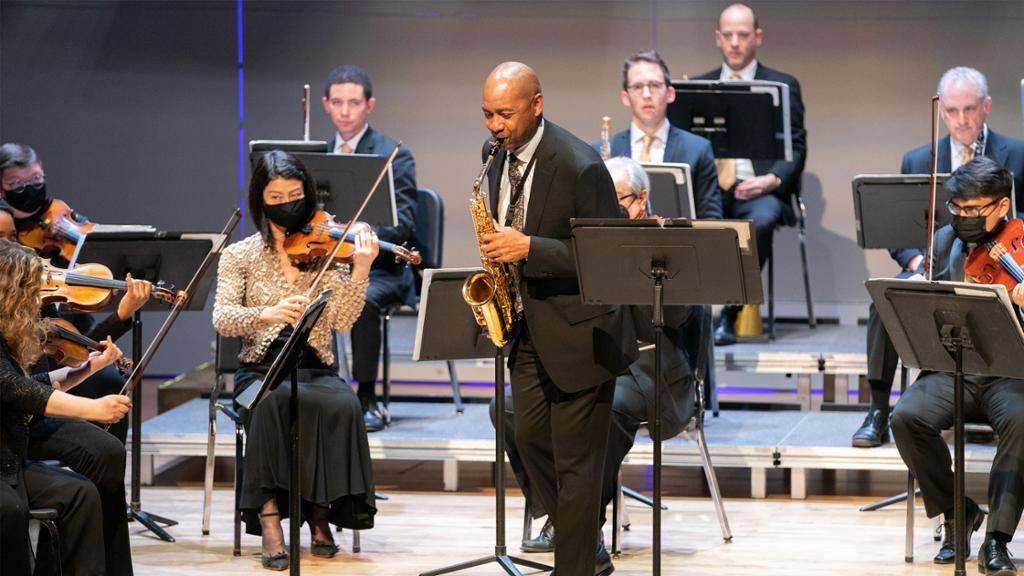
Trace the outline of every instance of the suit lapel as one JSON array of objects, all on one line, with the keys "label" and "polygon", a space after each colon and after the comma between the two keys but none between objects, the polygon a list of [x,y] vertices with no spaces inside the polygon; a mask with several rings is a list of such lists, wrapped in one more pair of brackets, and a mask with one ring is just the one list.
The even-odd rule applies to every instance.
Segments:
[{"label": "suit lapel", "polygon": [[992,159],[1002,166],[1007,166],[1009,163],[1007,146],[1005,142],[996,134],[990,129],[987,136],[987,143],[984,155]]},{"label": "suit lapel", "polygon": [[964,282],[964,270],[966,255],[966,248],[963,242],[958,238],[954,238],[951,247],[951,251],[949,263],[949,268],[948,272],[950,281],[959,282]]},{"label": "suit lapel", "polygon": [[680,135],[674,127],[670,127],[667,139],[663,160],[665,162],[684,162],[685,152],[683,149],[683,140]]},{"label": "suit lapel", "polygon": [[504,149],[500,149],[494,159],[488,173],[488,179],[489,195],[488,199],[490,207],[490,212],[497,221],[499,216],[498,211],[498,205],[499,199],[501,178],[503,173],[505,160],[508,152]]},{"label": "suit lapel", "polygon": [[611,153],[612,157],[621,156],[631,157],[630,128],[620,132],[614,136],[611,142]]},{"label": "suit lapel", "polygon": [[[939,141],[937,155],[937,171],[940,173],[951,173],[951,143],[950,136],[948,135]],[[930,173],[930,165],[928,171]]]},{"label": "suit lapel", "polygon": [[551,183],[556,171],[555,162],[557,154],[550,142],[554,137],[551,129],[553,125],[548,122],[544,134],[535,153],[537,161],[533,169],[534,173],[531,184],[529,202],[527,206],[527,214],[523,232],[527,235],[532,235],[536,233],[539,227],[540,220],[550,189]]},{"label": "suit lapel", "polygon": [[364,154],[375,154],[376,141],[374,132],[372,128],[368,126],[366,131],[363,135],[353,153]]}]

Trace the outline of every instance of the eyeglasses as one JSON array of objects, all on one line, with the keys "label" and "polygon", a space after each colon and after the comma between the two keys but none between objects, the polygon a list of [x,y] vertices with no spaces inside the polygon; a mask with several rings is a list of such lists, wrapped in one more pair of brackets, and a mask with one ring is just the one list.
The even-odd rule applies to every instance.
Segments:
[{"label": "eyeglasses", "polygon": [[45,182],[45,175],[37,175],[28,179],[15,181],[9,184],[4,184],[4,188],[9,191],[13,191],[26,186],[41,184]]},{"label": "eyeglasses", "polygon": [[666,83],[659,81],[651,81],[653,82],[631,84],[627,88],[629,92],[636,94],[642,94],[645,87],[652,93],[660,93],[666,89]]},{"label": "eyeglasses", "polygon": [[955,216],[966,216],[970,217],[981,216],[989,216],[994,210],[996,205],[1002,201],[1002,197],[980,206],[960,206],[951,200],[946,202],[946,206],[949,212]]},{"label": "eyeglasses", "polygon": [[[636,193],[632,193],[627,195],[618,197],[618,202],[620,205],[628,210],[639,199]],[[624,202],[628,202],[624,204]]]}]

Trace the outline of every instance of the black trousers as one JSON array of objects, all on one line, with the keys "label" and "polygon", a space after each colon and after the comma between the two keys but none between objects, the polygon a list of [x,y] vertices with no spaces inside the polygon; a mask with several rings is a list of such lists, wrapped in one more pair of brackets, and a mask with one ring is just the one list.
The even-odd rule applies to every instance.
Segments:
[{"label": "black trousers", "polygon": [[[928,516],[933,517],[951,511],[954,505],[950,449],[939,433],[954,424],[953,375],[945,373],[924,373],[901,397],[893,412],[892,430],[900,455],[920,484]],[[989,422],[999,437],[998,446],[989,477],[988,493],[990,513],[986,530],[1013,536],[1024,509],[1024,380],[1003,378],[987,379],[967,377],[965,385],[965,418],[969,420],[983,419]]]},{"label": "black trousers", "polygon": [[123,442],[94,424],[82,421],[51,418],[36,418],[30,427],[29,458],[33,460],[58,460],[88,480],[94,486],[100,502],[97,520],[102,522],[101,534],[106,560],[106,575],[111,576],[133,575],[126,510],[125,485],[124,480],[126,461],[126,452]]},{"label": "black trousers", "polygon": [[389,306],[404,303],[411,303],[414,298],[414,288],[411,268],[405,267],[396,273],[376,268],[371,269],[370,280],[365,299],[365,305],[359,317],[351,329],[350,336],[353,360],[352,378],[358,383],[358,394],[362,397],[374,397],[379,365],[382,351],[382,310]]},{"label": "black trousers", "polygon": [[[55,508],[60,515],[59,524],[61,543],[60,551],[63,574],[70,576],[100,576],[104,574],[104,540],[102,527],[100,498],[94,485],[87,479],[70,471],[31,461],[24,467],[19,484],[15,487],[0,481],[0,564],[3,574],[20,575],[33,574],[30,568],[31,554],[28,527],[30,508]],[[53,575],[56,569],[45,530],[41,531],[35,575]]]},{"label": "black trousers", "polygon": [[559,576],[593,576],[599,537],[599,525],[601,488],[600,481],[607,443],[614,388],[613,380],[579,392],[567,393],[557,388],[541,362],[525,325],[519,339],[511,372],[511,380],[515,409],[515,438],[525,472],[530,478],[533,493],[548,512],[555,529],[555,563]]},{"label": "black trousers", "polygon": [[753,221],[756,236],[759,264],[762,270],[771,251],[774,231],[776,227],[783,222],[784,208],[782,200],[774,194],[770,193],[748,200],[737,199],[734,194],[735,187],[723,194],[723,205],[724,217],[728,219],[748,219]]},{"label": "black trousers", "polygon": [[[71,394],[89,398],[99,398],[107,395],[119,393],[125,382],[125,378],[112,366],[107,366],[81,383],[70,391]],[[123,446],[126,440],[129,423],[129,418],[125,417],[118,422],[111,425],[108,432],[119,440]]]},{"label": "black trousers", "polygon": [[[890,393],[899,360],[899,357],[878,314],[874,304],[870,304],[867,325],[866,347],[868,367],[867,378],[873,388],[883,389]],[[914,272],[905,271],[896,276],[896,278],[909,278]]]}]

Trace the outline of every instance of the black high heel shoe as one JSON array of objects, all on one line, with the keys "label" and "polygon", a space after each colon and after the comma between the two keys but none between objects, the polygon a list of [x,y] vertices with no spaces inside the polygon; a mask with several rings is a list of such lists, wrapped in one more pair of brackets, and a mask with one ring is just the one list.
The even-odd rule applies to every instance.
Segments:
[{"label": "black high heel shoe", "polygon": [[[311,552],[313,556],[327,558],[332,558],[337,554],[340,549],[332,540],[325,541],[318,541],[311,534]],[[314,508],[321,510],[328,511],[330,506],[324,506],[320,504],[313,504]],[[328,523],[326,533],[330,536],[330,527]],[[322,519],[326,520],[326,511],[324,518],[316,518],[316,520]]]},{"label": "black high heel shoe", "polygon": [[[264,569],[279,571],[283,571],[289,569],[289,556],[287,550],[269,556],[261,553],[261,564]],[[280,516],[280,512],[260,513],[258,515],[261,519],[265,517]]]}]

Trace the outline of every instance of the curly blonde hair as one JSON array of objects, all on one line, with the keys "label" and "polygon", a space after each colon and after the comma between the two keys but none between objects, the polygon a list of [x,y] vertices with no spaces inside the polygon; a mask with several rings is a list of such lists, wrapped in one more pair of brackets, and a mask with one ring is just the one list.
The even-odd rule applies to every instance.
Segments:
[{"label": "curly blonde hair", "polygon": [[40,291],[42,280],[43,265],[41,260],[29,249],[10,241],[0,239],[0,336],[15,361],[24,369],[28,369],[41,355],[46,334],[46,323],[40,316]]}]

